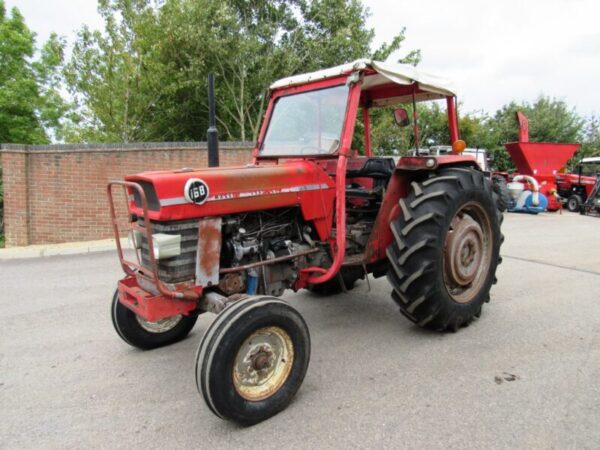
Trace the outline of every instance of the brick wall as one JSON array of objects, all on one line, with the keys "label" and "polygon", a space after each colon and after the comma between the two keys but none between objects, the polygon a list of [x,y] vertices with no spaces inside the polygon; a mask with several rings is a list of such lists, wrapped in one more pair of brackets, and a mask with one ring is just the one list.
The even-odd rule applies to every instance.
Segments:
[{"label": "brick wall", "polygon": [[[125,175],[150,170],[175,169],[186,167],[205,167],[207,163],[206,143],[145,143],[141,144],[72,145],[33,146],[5,144],[0,147],[4,190],[4,227],[7,247],[37,244],[93,240],[112,237],[105,186],[109,180],[122,179]],[[220,143],[220,165],[245,164],[251,160],[252,143]]]}]

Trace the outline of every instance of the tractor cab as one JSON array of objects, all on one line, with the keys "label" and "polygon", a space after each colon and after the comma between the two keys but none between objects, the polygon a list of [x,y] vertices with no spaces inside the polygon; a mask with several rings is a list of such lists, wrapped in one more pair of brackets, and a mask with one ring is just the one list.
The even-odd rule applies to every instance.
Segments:
[{"label": "tractor cab", "polygon": [[[363,60],[312,73],[293,76],[274,82],[270,87],[270,100],[254,154],[256,160],[293,157],[327,158],[337,155],[354,156],[350,147],[356,120],[362,120],[364,135],[364,155],[368,158],[373,156],[371,141],[371,109],[379,107],[400,106],[393,111],[397,126],[413,125],[415,143],[418,149],[418,116],[416,110],[416,102],[445,99],[447,107],[449,132],[452,145],[459,140],[456,110],[456,97],[452,86],[446,80],[418,71],[412,66]],[[454,152],[463,151],[458,143]],[[406,109],[405,105],[411,105],[412,114]]]}]

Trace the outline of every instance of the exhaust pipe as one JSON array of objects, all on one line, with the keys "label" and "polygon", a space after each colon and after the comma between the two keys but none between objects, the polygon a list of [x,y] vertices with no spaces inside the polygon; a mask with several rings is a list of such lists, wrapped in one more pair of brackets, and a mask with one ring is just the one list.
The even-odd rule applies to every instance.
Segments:
[{"label": "exhaust pipe", "polygon": [[208,161],[208,167],[219,167],[218,132],[216,126],[215,98],[214,89],[214,77],[211,72],[208,76],[208,90],[209,112],[209,127],[207,131]]}]

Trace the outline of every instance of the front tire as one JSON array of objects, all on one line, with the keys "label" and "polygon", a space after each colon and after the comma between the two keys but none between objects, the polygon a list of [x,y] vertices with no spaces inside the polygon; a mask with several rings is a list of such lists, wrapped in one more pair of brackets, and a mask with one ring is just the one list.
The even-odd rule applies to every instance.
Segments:
[{"label": "front tire", "polygon": [[489,301],[489,291],[495,280],[496,267],[500,261],[499,250],[503,237],[499,231],[502,217],[494,200],[490,181],[479,171],[462,168],[446,168],[424,181],[411,183],[411,191],[407,197],[400,200],[402,214],[390,224],[395,240],[386,250],[391,266],[387,276],[394,289],[392,297],[407,318],[420,326],[435,330],[455,330],[470,323],[474,317],[479,317],[483,303]]},{"label": "front tire", "polygon": [[199,347],[196,358],[196,380],[198,389],[210,410],[220,418],[248,425],[260,422],[278,413],[288,405],[301,385],[307,370],[310,356],[310,338],[307,326],[301,315],[292,307],[280,299],[264,296],[255,296],[234,303],[221,312],[207,330]]},{"label": "front tire", "polygon": [[571,212],[579,212],[582,204],[583,200],[581,196],[577,194],[572,194],[567,201],[567,209]]},{"label": "front tire", "polygon": [[113,297],[111,308],[111,314],[113,325],[119,336],[128,344],[143,350],[148,350],[172,344],[181,340],[187,336],[194,326],[198,316],[188,316],[180,315],[154,322],[147,321],[137,315],[119,302],[117,290]]}]

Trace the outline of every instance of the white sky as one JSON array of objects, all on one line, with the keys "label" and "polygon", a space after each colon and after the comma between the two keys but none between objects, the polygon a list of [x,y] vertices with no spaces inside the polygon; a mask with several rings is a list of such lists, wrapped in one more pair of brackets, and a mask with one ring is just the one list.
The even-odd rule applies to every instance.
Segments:
[{"label": "white sky", "polygon": [[[600,0],[412,0],[362,0],[372,13],[368,24],[376,30],[375,45],[391,39],[402,27],[406,26],[406,41],[399,55],[416,48],[422,49],[421,69],[451,79],[458,88],[459,100],[464,103],[463,111],[483,110],[491,113],[512,99],[534,101],[541,93],[565,100],[571,106],[583,115],[600,114],[600,89],[598,81],[600,74]],[[8,9],[17,5],[29,26],[43,42],[52,30],[72,41],[76,30],[84,23],[93,28],[101,28],[102,23],[97,13],[95,0],[4,0]]]}]

